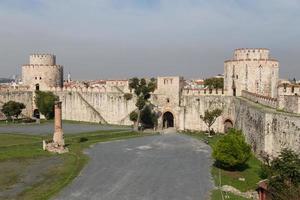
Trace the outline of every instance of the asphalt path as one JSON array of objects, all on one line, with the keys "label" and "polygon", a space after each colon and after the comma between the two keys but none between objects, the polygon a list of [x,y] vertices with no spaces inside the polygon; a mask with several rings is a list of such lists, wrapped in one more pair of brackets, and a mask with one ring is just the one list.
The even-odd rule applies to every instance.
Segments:
[{"label": "asphalt path", "polygon": [[200,141],[184,135],[174,133],[172,134],[159,135],[105,143],[98,143],[85,152],[90,156],[90,160],[78,177],[68,186],[64,189],[53,199],[60,200],[86,200],[84,199],[93,200],[204,200],[209,198],[209,194],[213,187],[212,178],[210,172],[210,167],[212,163],[209,146]]},{"label": "asphalt path", "polygon": [[[21,134],[40,135],[44,135],[53,134],[54,130],[54,122],[50,122],[52,123],[32,124],[26,124],[4,125],[0,125],[0,133],[17,133]],[[63,122],[63,130],[65,134],[74,134],[86,132],[91,132],[101,130],[113,130],[128,129],[130,128],[118,126],[105,125],[97,124],[73,123]]]}]

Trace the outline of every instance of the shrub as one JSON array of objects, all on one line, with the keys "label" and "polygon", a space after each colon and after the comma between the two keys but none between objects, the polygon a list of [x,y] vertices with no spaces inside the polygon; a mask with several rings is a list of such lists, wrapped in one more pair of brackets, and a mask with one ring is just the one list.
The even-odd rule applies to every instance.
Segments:
[{"label": "shrub", "polygon": [[245,141],[245,139],[241,131],[235,130],[236,129],[231,129],[228,133],[227,135],[226,135],[218,141],[216,143],[213,147],[213,158],[216,159],[216,162],[220,167],[233,169],[237,167],[242,166],[247,162],[251,155],[251,147]]},{"label": "shrub", "polygon": [[129,115],[131,121],[136,122],[138,117],[138,113],[135,111],[134,111],[130,113],[130,117]]},{"label": "shrub", "polygon": [[124,98],[128,101],[132,99],[133,97],[133,95],[129,93],[125,93],[124,96]]},{"label": "shrub", "polygon": [[1,111],[2,111],[9,120],[13,118],[11,117],[16,117],[14,118],[18,119],[18,117],[21,113],[24,108],[25,110],[25,105],[22,103],[17,102],[13,101],[10,101],[6,103],[3,106]]},{"label": "shrub", "polygon": [[48,92],[36,91],[36,93],[35,102],[38,109],[46,118],[47,119],[53,119],[54,117],[54,109],[55,101],[59,100],[57,99],[59,98],[52,93],[53,92]]},{"label": "shrub", "polygon": [[300,158],[298,154],[289,149],[284,149],[280,152],[279,156],[271,161],[268,159],[265,160],[265,164],[263,166],[265,178],[268,178],[269,182],[268,183],[268,189],[271,199],[278,200],[299,199],[300,195]]}]

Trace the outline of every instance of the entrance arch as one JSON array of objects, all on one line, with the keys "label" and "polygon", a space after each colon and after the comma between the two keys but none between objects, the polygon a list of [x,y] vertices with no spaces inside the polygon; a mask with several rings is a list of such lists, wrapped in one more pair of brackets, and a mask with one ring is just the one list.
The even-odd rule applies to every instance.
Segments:
[{"label": "entrance arch", "polygon": [[33,117],[37,119],[40,119],[40,113],[38,109],[35,109],[33,113]]},{"label": "entrance arch", "polygon": [[232,120],[228,119],[227,118],[224,122],[224,132],[227,133],[232,127],[233,129],[233,124]]},{"label": "entrance arch", "polygon": [[163,115],[163,128],[167,128],[174,127],[174,117],[172,113],[168,111],[169,112],[165,112]]}]

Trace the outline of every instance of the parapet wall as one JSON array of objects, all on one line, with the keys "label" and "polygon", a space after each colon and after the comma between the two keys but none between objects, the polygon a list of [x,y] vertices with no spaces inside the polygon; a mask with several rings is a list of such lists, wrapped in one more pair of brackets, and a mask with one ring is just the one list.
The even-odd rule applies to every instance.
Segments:
[{"label": "parapet wall", "polygon": [[243,90],[242,93],[242,97],[243,97],[256,103],[258,103],[266,106],[271,107],[276,109],[278,105],[278,103],[277,98],[273,98],[257,94],[253,93]]},{"label": "parapet wall", "polygon": [[183,89],[182,94],[182,95],[187,96],[197,96],[214,95],[218,95],[222,96],[226,94],[226,91],[223,89]]}]

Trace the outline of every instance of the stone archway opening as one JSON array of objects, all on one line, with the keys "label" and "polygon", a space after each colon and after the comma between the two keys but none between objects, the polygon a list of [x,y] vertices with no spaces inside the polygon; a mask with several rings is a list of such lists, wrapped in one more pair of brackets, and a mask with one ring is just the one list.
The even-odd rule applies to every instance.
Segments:
[{"label": "stone archway opening", "polygon": [[231,129],[233,128],[233,124],[232,120],[228,119],[227,118],[224,122],[224,132],[226,133]]},{"label": "stone archway opening", "polygon": [[40,119],[40,113],[38,109],[35,109],[33,113],[33,117],[37,119]]},{"label": "stone archway opening", "polygon": [[163,128],[169,128],[174,127],[174,117],[172,113],[170,112],[165,112],[163,115]]},{"label": "stone archway opening", "polygon": [[35,90],[38,91],[40,90],[40,85],[38,84],[35,85]]}]

